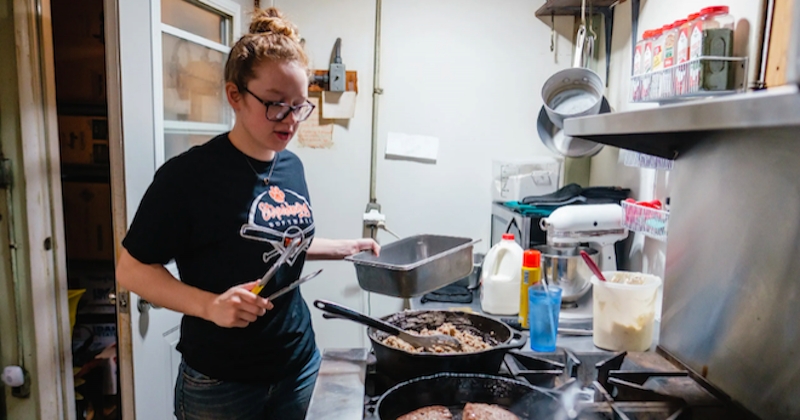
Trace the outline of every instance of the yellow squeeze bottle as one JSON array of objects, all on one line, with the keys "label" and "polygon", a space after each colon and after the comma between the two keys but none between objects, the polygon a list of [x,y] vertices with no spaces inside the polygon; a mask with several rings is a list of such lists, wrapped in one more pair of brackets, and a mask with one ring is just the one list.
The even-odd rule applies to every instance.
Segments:
[{"label": "yellow squeeze bottle", "polygon": [[529,302],[529,288],[540,281],[541,277],[541,253],[536,250],[526,250],[523,254],[523,263],[522,267],[521,278],[519,322],[523,328],[529,328],[528,310]]}]

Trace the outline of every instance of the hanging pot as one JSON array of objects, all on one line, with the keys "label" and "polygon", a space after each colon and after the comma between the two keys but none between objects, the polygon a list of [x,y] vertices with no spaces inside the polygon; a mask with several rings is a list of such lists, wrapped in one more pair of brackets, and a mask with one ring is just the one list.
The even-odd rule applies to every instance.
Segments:
[{"label": "hanging pot", "polygon": [[[556,126],[550,119],[543,105],[540,111],[537,121],[537,130],[540,138],[544,145],[555,154],[567,157],[577,158],[594,156],[602,150],[604,145],[600,143],[567,136],[562,129]],[[607,100],[603,98],[599,114],[607,113],[611,111],[610,106]]]},{"label": "hanging pot", "polygon": [[542,90],[542,95],[545,110],[549,118],[557,127],[563,128],[563,119],[597,114],[600,110],[602,104],[604,85],[602,80],[597,73],[585,67],[584,58],[584,49],[586,42],[586,25],[581,24],[577,35],[575,55],[573,61],[573,68],[564,69],[551,76],[544,84]]}]

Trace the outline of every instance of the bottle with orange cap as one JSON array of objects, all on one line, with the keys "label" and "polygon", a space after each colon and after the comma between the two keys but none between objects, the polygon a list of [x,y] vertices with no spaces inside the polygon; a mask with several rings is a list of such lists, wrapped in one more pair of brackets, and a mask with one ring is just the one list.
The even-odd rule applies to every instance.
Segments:
[{"label": "bottle with orange cap", "polygon": [[526,250],[523,254],[523,262],[521,271],[520,294],[520,299],[519,322],[523,328],[529,328],[528,309],[528,291],[530,287],[538,283],[541,279],[541,253],[537,250]]}]

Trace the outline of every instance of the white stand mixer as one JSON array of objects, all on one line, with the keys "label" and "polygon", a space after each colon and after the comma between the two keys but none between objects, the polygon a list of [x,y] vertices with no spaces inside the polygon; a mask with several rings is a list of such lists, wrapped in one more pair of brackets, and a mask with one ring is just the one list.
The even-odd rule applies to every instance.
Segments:
[{"label": "white stand mixer", "polygon": [[628,230],[623,225],[624,212],[621,206],[616,204],[589,204],[585,205],[570,205],[557,208],[549,217],[541,219],[540,227],[547,232],[547,244],[553,247],[565,249],[575,248],[577,255],[577,249],[582,243],[586,243],[600,251],[601,259],[600,270],[605,271],[613,271],[617,269],[614,244],[628,236]]}]

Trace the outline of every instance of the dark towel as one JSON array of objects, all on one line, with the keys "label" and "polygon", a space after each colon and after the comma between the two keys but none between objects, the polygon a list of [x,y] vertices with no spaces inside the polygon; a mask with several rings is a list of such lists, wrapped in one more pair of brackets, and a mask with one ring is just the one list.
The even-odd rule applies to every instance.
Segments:
[{"label": "dark towel", "polygon": [[599,204],[612,203],[616,204],[628,198],[631,190],[618,187],[589,187],[582,190],[581,195],[587,198],[587,204]]},{"label": "dark towel", "polygon": [[523,199],[521,203],[533,205],[539,208],[545,208],[549,206],[556,208],[561,206],[579,204],[595,204],[618,203],[628,198],[631,189],[625,189],[618,187],[595,187],[583,188],[577,184],[573,183],[565,186],[553,193],[539,196],[530,196]]},{"label": "dark towel", "polygon": [[540,205],[564,205],[572,203],[580,196],[583,189],[580,185],[574,183],[565,186],[558,190],[552,193],[538,196],[533,196],[525,197],[521,203],[539,206]]},{"label": "dark towel", "polygon": [[422,296],[421,303],[432,302],[463,303],[471,303],[473,299],[473,293],[466,286],[456,285],[452,284]]}]

